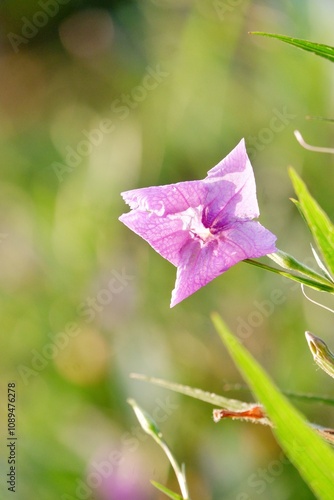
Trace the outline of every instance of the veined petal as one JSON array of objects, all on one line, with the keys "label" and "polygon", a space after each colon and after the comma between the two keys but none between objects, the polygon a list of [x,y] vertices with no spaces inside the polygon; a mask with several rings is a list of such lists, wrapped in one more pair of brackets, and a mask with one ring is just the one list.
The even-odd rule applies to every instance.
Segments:
[{"label": "veined petal", "polygon": [[[275,244],[276,236],[256,221],[246,221],[242,222],[237,222],[230,227],[226,232],[223,232],[219,239],[220,243],[224,246],[227,251],[232,253],[231,261],[233,265],[240,260],[260,257],[277,251]],[[232,246],[234,250],[225,247]],[[239,259],[233,263],[234,258]],[[240,258],[244,253],[244,257]]]},{"label": "veined petal", "polygon": [[125,201],[130,205],[131,211],[121,216],[120,220],[149,243],[154,249],[178,268],[175,288],[173,292],[171,306],[175,305],[224,272],[238,262],[247,258],[256,258],[276,251],[275,244],[276,237],[253,219],[259,216],[254,175],[245,147],[243,139],[229,155],[209,171],[205,179],[198,181],[189,181],[169,185],[137,189],[121,193]]},{"label": "veined petal", "polygon": [[[208,172],[208,177],[204,180],[208,184],[213,183],[208,192],[207,197],[207,217],[209,221],[222,217],[230,216],[241,219],[251,219],[259,217],[259,209],[256,196],[256,188],[254,175],[252,167],[246,151],[244,139],[242,139],[238,145],[220,162]],[[228,189],[225,190],[228,185]]]},{"label": "veined petal", "polygon": [[161,217],[185,211],[190,207],[196,207],[204,203],[206,192],[203,181],[188,181],[167,185],[150,187],[137,189],[121,193],[124,200],[132,209],[136,209],[144,211],[154,212]]},{"label": "veined petal", "polygon": [[276,251],[275,243],[276,237],[259,223],[255,221],[245,221],[243,222],[238,222],[222,233],[215,239],[202,246],[199,241],[194,240],[187,242],[181,251],[182,257],[180,265],[178,267],[175,287],[172,293],[171,308],[226,271],[235,264],[245,259],[259,257]]},{"label": "veined petal", "polygon": [[145,212],[138,210],[134,210],[123,215],[118,219],[149,243],[157,252],[174,265],[178,267],[180,260],[180,250],[189,238],[189,233],[183,230],[183,225],[182,220],[174,218],[174,219],[160,217],[153,212]]}]

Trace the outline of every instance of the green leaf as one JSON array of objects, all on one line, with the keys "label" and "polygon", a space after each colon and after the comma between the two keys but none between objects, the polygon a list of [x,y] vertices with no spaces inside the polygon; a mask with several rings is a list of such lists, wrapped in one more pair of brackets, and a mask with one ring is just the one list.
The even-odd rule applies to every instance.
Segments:
[{"label": "green leaf", "polygon": [[[200,389],[171,382],[161,379],[133,373],[129,377],[143,381],[171,390],[225,409],[231,412],[240,412],[240,415],[235,415],[235,418],[243,419],[242,412],[253,411],[255,404],[253,403],[248,403],[238,400],[226,398],[222,396],[204,391]],[[332,405],[334,405],[334,400],[324,396],[318,396],[307,394],[286,393],[287,396],[293,398],[306,402],[321,403]],[[333,443],[334,430],[332,429],[322,427],[315,424],[310,424],[326,441]],[[270,426],[272,425],[269,419],[264,416],[261,418],[253,419],[245,416],[245,420],[249,422],[255,422]],[[213,410],[214,421],[215,419],[215,412],[218,410]]]},{"label": "green leaf", "polygon": [[316,120],[330,122],[334,122],[334,119],[320,116],[306,116],[305,118],[308,120]]},{"label": "green leaf", "polygon": [[305,184],[292,167],[289,172],[295,191],[299,199],[298,207],[302,214],[323,257],[325,263],[331,275],[334,276],[334,226],[326,214],[310,194]]},{"label": "green leaf", "polygon": [[143,430],[154,439],[158,442],[160,442],[162,438],[162,434],[158,426],[155,422],[153,418],[138,405],[134,399],[128,399],[128,403],[131,405],[140,424]]},{"label": "green leaf", "polygon": [[293,399],[301,401],[307,403],[314,404],[312,403],[319,404],[325,404],[330,406],[334,406],[334,401],[333,397],[328,396],[324,395],[324,396],[306,393],[299,393],[288,391],[280,391],[290,399]]},{"label": "green leaf", "polygon": [[[150,383],[164,388],[208,403],[218,407],[233,411],[243,411],[251,409],[254,405],[254,403],[249,403],[238,400],[228,398],[206,391],[177,383],[167,381],[163,379],[148,376],[141,374],[132,373],[130,376],[131,378]],[[288,391],[282,391],[288,398],[295,399],[309,403],[320,403],[334,406],[334,401],[333,397],[323,395],[323,396],[307,393],[299,393]],[[249,389],[246,387],[238,390],[245,390],[249,393]]]},{"label": "green leaf", "polygon": [[196,388],[172,382],[169,382],[162,379],[132,373],[129,377],[151,383],[165,388],[191,397],[211,404],[223,408],[233,411],[244,411],[253,407],[253,404],[249,404],[238,400],[226,398],[222,396]]},{"label": "green leaf", "polygon": [[308,426],[303,417],[288,401],[281,393],[262,368],[234,336],[230,332],[218,314],[213,314],[212,319],[216,329],[244,378],[256,396],[264,406],[267,414],[274,425],[273,431],[286,455],[299,471],[302,476],[317,497],[323,500],[333,500],[334,471],[334,454],[330,446],[326,443]]},{"label": "green leaf", "polygon": [[306,40],[295,38],[283,35],[261,32],[250,32],[250,34],[263,36],[272,38],[277,39],[284,42],[292,45],[304,50],[310,52],[334,62],[334,47],[323,44],[313,42]]},{"label": "green leaf", "polygon": [[165,487],[159,483],[155,481],[151,480],[151,484],[157,488],[157,489],[166,494],[166,496],[167,496],[173,500],[182,500],[182,497],[169,489]]},{"label": "green leaf", "polygon": [[324,276],[331,282],[334,282],[333,279],[329,273],[327,269],[323,263],[321,259],[314,248],[312,244],[311,245],[311,249],[314,257],[316,261],[318,266],[321,270],[322,271]]}]

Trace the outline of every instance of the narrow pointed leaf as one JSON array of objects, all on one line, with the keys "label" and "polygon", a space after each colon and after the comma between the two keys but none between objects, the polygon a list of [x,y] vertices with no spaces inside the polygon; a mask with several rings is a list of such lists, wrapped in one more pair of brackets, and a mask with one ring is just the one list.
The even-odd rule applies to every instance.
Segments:
[{"label": "narrow pointed leaf", "polygon": [[191,397],[231,411],[245,411],[251,409],[254,405],[254,403],[246,403],[238,400],[226,398],[225,397],[196,388],[176,383],[166,381],[161,379],[133,373],[130,376],[135,379],[147,382]]},{"label": "narrow pointed leaf", "polygon": [[334,122],[334,119],[320,116],[306,116],[305,118],[308,120],[316,120],[330,122]]},{"label": "narrow pointed leaf", "polygon": [[157,488],[160,491],[165,494],[166,494],[166,496],[173,500],[182,500],[182,497],[159,483],[155,481],[151,480],[151,484]]},{"label": "narrow pointed leaf", "polygon": [[308,426],[303,417],[288,401],[281,393],[262,368],[234,336],[230,332],[218,314],[213,314],[212,319],[217,331],[241,373],[256,397],[264,405],[266,413],[274,425],[273,430],[282,448],[317,497],[323,500],[332,500],[333,496],[334,472],[334,454],[330,446],[326,443]]},{"label": "narrow pointed leaf", "polygon": [[[281,390],[282,394],[293,400],[293,399],[312,404],[326,404],[334,407],[334,399],[332,396],[298,392],[285,390]],[[243,386],[239,384],[233,385],[232,383],[229,390],[233,389],[240,392],[245,392],[250,393],[250,389],[245,385]],[[225,386],[226,388],[226,383]]]},{"label": "narrow pointed leaf", "polygon": [[[167,381],[163,379],[148,376],[141,374],[132,373],[130,376],[131,378],[150,383],[164,388],[208,403],[232,411],[246,411],[251,409],[254,407],[254,403],[249,403],[238,400],[227,398],[220,395],[177,383]],[[327,396],[321,396],[313,394],[303,393],[299,393],[288,391],[282,391],[288,398],[295,399],[309,403],[320,403],[334,406],[334,401],[333,397]],[[249,392],[248,387],[246,392]]]},{"label": "narrow pointed leaf", "polygon": [[128,399],[128,403],[131,405],[140,424],[143,430],[152,437],[159,443],[162,439],[162,434],[159,428],[152,417],[146,412],[132,399]]},{"label": "narrow pointed leaf", "polygon": [[311,245],[312,252],[317,263],[317,264],[322,271],[324,275],[325,276],[326,276],[328,280],[334,283],[334,281],[332,277],[329,273],[327,269],[324,265],[322,261],[316,251],[314,247]]},{"label": "narrow pointed leaf", "polygon": [[334,276],[334,226],[326,214],[310,194],[306,186],[294,169],[290,169],[289,173],[296,193],[299,199],[299,207],[305,219],[315,241],[322,255],[327,268],[332,276]]},{"label": "narrow pointed leaf", "polygon": [[[222,396],[204,391],[200,389],[171,382],[161,379],[133,373],[130,376],[135,379],[150,383],[194,398],[224,409],[228,412],[235,413],[240,412],[235,417],[249,422],[258,423],[271,426],[270,420],[264,416],[253,420],[249,417],[254,411],[257,405],[253,403],[249,403],[238,400],[226,398]],[[323,397],[306,394],[287,393],[286,396],[308,402],[334,405],[334,400],[324,396]],[[324,428],[314,424],[308,424],[315,428],[320,435],[329,442],[333,442],[334,430]],[[217,417],[219,410],[213,410],[213,415],[214,421],[220,420],[215,418],[215,414]]]},{"label": "narrow pointed leaf", "polygon": [[282,391],[282,393],[290,399],[294,399],[307,403],[325,404],[330,406],[334,406],[334,401],[333,397],[325,396],[321,396],[313,394],[303,393],[297,393],[289,391]]},{"label": "narrow pointed leaf", "polygon": [[276,34],[261,32],[251,32],[250,34],[263,36],[272,38],[277,39],[284,42],[304,50],[310,52],[334,62],[334,47],[323,44],[317,43],[302,39],[294,38],[284,35]]}]

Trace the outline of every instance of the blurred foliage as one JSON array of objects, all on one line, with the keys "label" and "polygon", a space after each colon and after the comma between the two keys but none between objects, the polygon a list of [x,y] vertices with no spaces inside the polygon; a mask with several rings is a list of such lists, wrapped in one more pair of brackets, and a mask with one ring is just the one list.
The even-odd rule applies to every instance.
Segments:
[{"label": "blurred foliage", "polygon": [[[123,190],[202,177],[244,137],[253,159],[262,223],[278,236],[278,246],[307,264],[311,257],[310,236],[289,198],[294,194],[286,170],[292,164],[331,219],[334,209],[332,193],[334,174],[332,157],[303,150],[292,134],[298,128],[308,143],[325,146],[333,145],[333,124],[305,119],[306,114],[333,118],[332,66],[326,61],[275,41],[247,35],[252,30],[280,33],[332,45],[332,2],[214,1],[210,2],[153,0],[101,2],[46,0],[20,2],[13,0],[0,3],[0,142],[2,173],[0,189],[0,267],[2,331],[1,341],[1,400],[6,401],[7,383],[14,380],[17,385],[18,472],[16,498],[123,500],[161,499],[149,483],[150,478],[176,491],[177,486],[161,451],[142,434],[125,399],[133,397],[154,416],[179,460],[186,463],[192,500],[314,498],[291,465],[285,464],[278,476],[270,466],[283,457],[269,430],[236,422],[212,423],[210,406],[129,380],[129,372],[145,373],[241,399],[237,384],[242,381],[214,331],[208,315],[216,309],[282,389],[334,395],[327,375],[315,370],[303,333],[307,328],[331,344],[332,316],[305,301],[297,285],[241,263],[172,310],[168,307],[176,270],[116,220],[126,209],[118,193]],[[8,471],[6,444],[7,430],[6,405],[1,404],[0,496],[10,498],[4,479]],[[309,420],[333,426],[334,411],[324,406],[299,404]]]}]

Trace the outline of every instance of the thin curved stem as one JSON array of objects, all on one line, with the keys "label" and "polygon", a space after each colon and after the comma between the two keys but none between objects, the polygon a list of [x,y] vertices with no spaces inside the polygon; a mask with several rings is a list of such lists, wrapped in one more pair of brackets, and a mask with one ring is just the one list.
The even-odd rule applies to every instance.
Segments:
[{"label": "thin curved stem", "polygon": [[332,148],[321,147],[313,146],[305,142],[301,134],[298,130],[294,130],[294,134],[297,140],[301,146],[308,150],[315,152],[327,153],[334,154],[334,149]]}]

